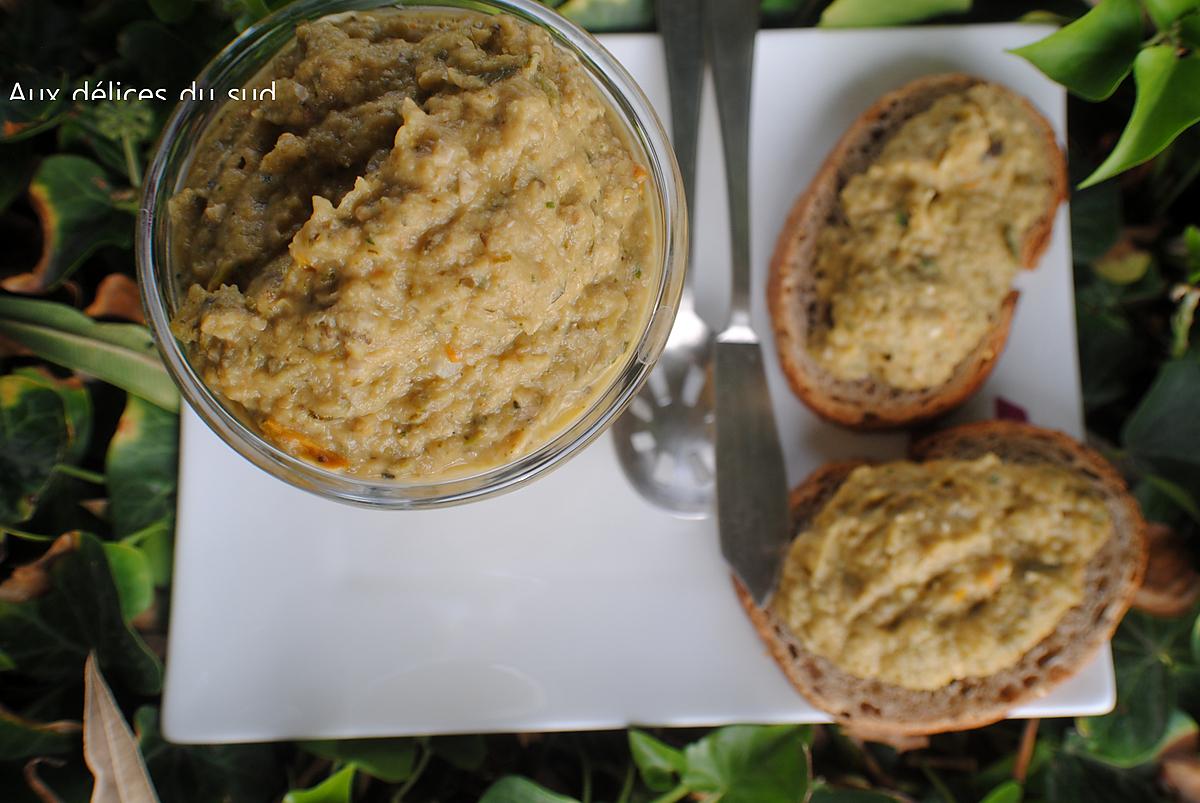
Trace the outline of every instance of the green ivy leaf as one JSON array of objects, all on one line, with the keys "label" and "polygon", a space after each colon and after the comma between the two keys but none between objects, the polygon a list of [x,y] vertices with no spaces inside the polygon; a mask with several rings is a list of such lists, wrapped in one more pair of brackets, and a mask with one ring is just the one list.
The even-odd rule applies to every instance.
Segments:
[{"label": "green ivy leaf", "polygon": [[653,6],[651,0],[567,0],[558,7],[557,11],[588,30],[594,32],[640,30],[652,27],[654,18]]},{"label": "green ivy leaf", "polygon": [[802,726],[729,726],[715,731],[687,747],[685,753],[687,765],[682,782],[694,792],[717,795],[723,803],[789,803],[805,798],[809,780],[807,749],[812,730]]},{"label": "green ivy leaf", "polygon": [[[1071,244],[1074,262],[1090,264],[1100,259],[1118,242],[1123,224],[1120,190],[1116,184],[1106,183],[1083,190],[1074,189],[1071,194]],[[1079,163],[1073,159],[1072,164]]]},{"label": "green ivy leaf", "polygon": [[1133,379],[1144,365],[1145,357],[1142,345],[1123,313],[1094,311],[1089,307],[1080,304],[1075,315],[1079,336],[1079,355],[1084,407],[1090,411],[1116,401],[1126,394]]},{"label": "green ivy leaf", "polygon": [[1032,10],[1021,15],[1016,21],[1025,24],[1046,24],[1060,27],[1070,23],[1073,18],[1050,10]]},{"label": "green ivy leaf", "polygon": [[1193,284],[1200,283],[1200,227],[1190,225],[1186,227],[1183,235],[1187,256],[1188,283]]},{"label": "green ivy leaf", "polygon": [[210,55],[203,43],[187,36],[184,32],[172,29],[155,20],[138,19],[127,25],[117,37],[117,49],[128,68],[135,71],[144,86],[167,89],[168,102],[178,100],[177,90],[190,82]]},{"label": "green ivy leaf", "polygon": [[800,11],[805,4],[806,0],[761,0],[761,13],[764,20],[769,20],[773,22],[778,22],[791,19]]},{"label": "green ivy leaf", "polygon": [[823,784],[816,784],[813,788],[809,803],[897,803],[898,798],[881,792],[853,789],[843,789],[831,787]]},{"label": "green ivy leaf", "polygon": [[285,774],[279,746],[268,744],[197,746],[176,745],[164,741],[160,733],[158,708],[144,706],[135,711],[134,722],[140,748],[153,781],[163,801],[174,803],[213,803],[217,801],[253,801],[278,800],[284,791],[280,786]]},{"label": "green ivy leaf", "polygon": [[1108,98],[1130,71],[1142,41],[1143,25],[1139,0],[1102,0],[1096,7],[1074,22],[1036,42],[1009,51],[1027,60],[1050,78],[1085,99],[1096,101]]},{"label": "green ivy leaf", "polygon": [[134,396],[130,396],[109,445],[106,457],[106,475],[110,496],[110,514],[115,534],[121,537],[128,536],[165,519],[173,518],[177,480],[178,440],[178,416]]},{"label": "green ivy leaf", "polygon": [[833,28],[878,27],[901,25],[920,21],[941,15],[964,13],[971,9],[971,0],[911,0],[907,2],[896,2],[892,0],[835,0],[822,12],[818,26]]},{"label": "green ivy leaf", "polygon": [[309,752],[337,763],[349,764],[374,777],[389,783],[403,782],[411,776],[417,753],[416,740],[407,738],[385,739],[323,740],[301,742],[300,747]]},{"label": "green ivy leaf", "polygon": [[162,22],[170,24],[181,22],[190,16],[194,7],[194,0],[149,0],[150,6],[154,13]]},{"label": "green ivy leaf", "polygon": [[1196,616],[1191,630],[1189,643],[1192,661],[1200,665],[1200,616]]},{"label": "green ivy leaf", "polygon": [[1195,447],[1200,441],[1200,416],[1196,416],[1196,399],[1200,398],[1200,361],[1188,357],[1164,363],[1151,387],[1124,425],[1122,439],[1126,449],[1143,470],[1153,473],[1181,486],[1190,493],[1200,495],[1200,454]]},{"label": "green ivy leaf", "polygon": [[356,770],[354,766],[348,766],[332,775],[317,785],[308,789],[289,791],[283,799],[284,803],[350,803],[353,783]]},{"label": "green ivy leaf", "polygon": [[487,744],[485,738],[478,734],[465,734],[463,735],[439,736],[430,738],[429,747],[434,754],[454,767],[465,772],[476,772],[482,767],[487,756]]},{"label": "green ivy leaf", "polygon": [[49,683],[79,684],[86,655],[94,649],[108,677],[119,679],[129,688],[139,693],[154,694],[161,688],[162,667],[156,658],[124,621],[118,593],[102,543],[92,535],[76,535],[76,549],[58,558],[50,570],[52,589],[46,595],[24,603],[0,602],[0,649],[9,655],[23,674]]},{"label": "green ivy leaf", "polygon": [[1180,31],[1182,39],[1193,48],[1200,48],[1200,13],[1192,13],[1187,15],[1180,20]]},{"label": "green ivy leaf", "polygon": [[1045,796],[1049,803],[1162,803],[1150,782],[1132,773],[1119,771],[1102,763],[1091,761],[1066,750],[1060,750],[1050,764],[1045,780]]},{"label": "green ivy leaf", "polygon": [[[4,82],[4,91],[0,95],[0,143],[10,143],[28,139],[49,129],[60,123],[66,113],[69,102],[69,88],[66,73],[55,79],[39,75],[34,70],[18,68],[12,80]],[[24,99],[14,99],[12,95],[19,84]]]},{"label": "green ivy leaf", "polygon": [[1144,4],[1151,19],[1159,30],[1168,30],[1174,22],[1186,14],[1200,10],[1200,0],[1144,0]]},{"label": "green ivy leaf", "polygon": [[1200,55],[1193,54],[1179,58],[1172,46],[1160,45],[1143,49],[1136,57],[1133,68],[1137,93],[1131,117],[1113,150],[1101,165],[1079,187],[1085,188],[1110,178],[1159,154],[1183,131],[1200,120],[1200,93],[1195,90],[1200,84]]},{"label": "green ivy leaf", "polygon": [[1153,256],[1147,251],[1130,246],[1115,249],[1095,262],[1092,268],[1105,280],[1118,285],[1131,285],[1141,280],[1148,272],[1154,263]]},{"label": "green ivy leaf", "polygon": [[1153,488],[1160,496],[1170,501],[1173,505],[1191,518],[1200,525],[1200,505],[1194,497],[1183,487],[1162,477],[1151,474],[1143,476],[1143,481]]},{"label": "green ivy leaf", "polygon": [[103,545],[117,591],[123,618],[127,622],[151,606],[154,595],[154,583],[148,559],[141,551],[129,545],[118,543],[106,543]]},{"label": "green ivy leaf", "polygon": [[[988,791],[1012,778],[1017,759],[1015,751],[1001,757],[977,773],[973,780],[973,787],[981,797]],[[1046,739],[1038,739],[1035,743],[1032,756],[1027,767],[1026,779],[1030,783],[1047,766],[1058,748],[1057,742],[1052,748]]]},{"label": "green ivy leaf", "polygon": [[44,370],[32,367],[24,367],[13,370],[13,375],[25,378],[42,387],[50,389],[57,393],[63,405],[68,436],[68,442],[64,454],[64,461],[73,464],[80,462],[86,454],[90,442],[92,430],[92,404],[87,388],[77,379],[59,379]]},{"label": "green ivy leaf", "polygon": [[114,190],[101,166],[82,156],[58,154],[43,159],[29,185],[29,197],[39,217],[43,232],[43,250],[39,261],[29,273],[10,277],[4,281],[4,288],[18,292],[41,292],[56,288],[76,270],[90,255],[103,246],[129,248],[132,242],[133,222],[129,215],[114,208],[112,197]]},{"label": "green ivy leaf", "polygon": [[23,376],[7,375],[0,378],[0,524],[17,524],[30,518],[36,509],[39,497],[48,487],[56,465],[65,457],[69,442],[69,433],[62,402],[57,392]]},{"label": "green ivy leaf", "polygon": [[1088,752],[1118,766],[1132,766],[1142,762],[1144,756],[1153,755],[1168,729],[1175,701],[1175,678],[1172,672],[1176,657],[1185,648],[1181,642],[1187,635],[1190,622],[1157,618],[1133,610],[1125,616],[1113,640],[1117,687],[1117,707],[1111,714],[1077,719],[1076,724]]},{"label": "green ivy leaf", "polygon": [[33,172],[34,152],[30,143],[26,142],[0,144],[0,214],[7,210],[11,203],[25,193]]},{"label": "green ivy leaf", "polygon": [[76,749],[79,743],[80,726],[78,722],[58,722],[46,723],[36,722],[17,715],[0,707],[0,761],[11,761],[37,756],[62,754]]},{"label": "green ivy leaf", "polygon": [[99,323],[71,307],[49,301],[0,295],[0,334],[22,344],[39,356],[57,364],[102,379],[169,411],[178,411],[178,392],[160,360],[152,338],[146,328],[135,324]]},{"label": "green ivy leaf", "polygon": [[1148,745],[1132,745],[1120,739],[1113,740],[1110,733],[1104,733],[1103,738],[1099,738],[1090,729],[1090,724],[1094,722],[1094,718],[1081,720],[1077,723],[1086,748],[1091,756],[1106,763],[1123,768],[1132,768],[1154,761],[1165,748],[1182,738],[1195,734],[1200,731],[1195,720],[1180,710],[1174,709],[1170,714],[1165,730],[1157,741]]},{"label": "green ivy leaf", "polygon": [[672,747],[644,732],[636,729],[631,729],[628,734],[630,749],[642,779],[651,790],[661,792],[669,790],[676,785],[678,777],[685,772],[687,764],[683,752]]},{"label": "green ivy leaf", "polygon": [[518,776],[508,776],[501,779],[488,788],[478,803],[579,803],[575,799],[557,794],[526,778]]},{"label": "green ivy leaf", "polygon": [[1011,780],[1003,783],[991,790],[979,803],[1021,803],[1024,796],[1024,790],[1021,784],[1015,781]]}]

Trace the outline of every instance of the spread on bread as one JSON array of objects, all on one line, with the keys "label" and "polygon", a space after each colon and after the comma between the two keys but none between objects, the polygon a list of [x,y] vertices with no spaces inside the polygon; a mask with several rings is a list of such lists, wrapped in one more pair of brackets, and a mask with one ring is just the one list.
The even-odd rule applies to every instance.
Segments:
[{"label": "spread on bread", "polygon": [[828,659],[850,674],[917,690],[936,690],[959,678],[987,676],[1013,665],[1030,649],[1054,630],[1065,613],[1083,600],[1085,566],[1112,535],[1114,526],[1101,491],[1081,473],[1047,463],[1027,464],[1003,462],[992,453],[970,460],[951,459],[860,466],[852,471],[830,499],[793,542],[773,604],[776,614],[807,649]]},{"label": "spread on bread", "polygon": [[819,231],[814,268],[816,292],[829,314],[815,323],[807,347],[818,365],[840,381],[873,380],[901,390],[918,390],[944,384],[992,328],[1022,260],[1022,242],[1045,212],[1054,192],[1053,165],[1042,133],[1015,95],[995,85],[981,83],[939,98],[927,109],[906,121],[885,144],[876,160],[841,188],[838,220]]}]

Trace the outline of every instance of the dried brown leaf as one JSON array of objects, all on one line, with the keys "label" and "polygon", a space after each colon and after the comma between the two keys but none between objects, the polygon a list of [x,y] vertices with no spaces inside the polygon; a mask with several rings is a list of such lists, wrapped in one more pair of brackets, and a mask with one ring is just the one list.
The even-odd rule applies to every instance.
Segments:
[{"label": "dried brown leaf", "polygon": [[23,776],[28,787],[42,803],[62,803],[61,799],[42,780],[37,771],[39,765],[44,764],[54,767],[61,767],[65,765],[64,760],[45,757],[32,758],[24,765]]},{"label": "dried brown leaf", "polygon": [[1160,523],[1151,523],[1147,529],[1149,558],[1142,585],[1134,595],[1133,606],[1152,615],[1166,617],[1180,616],[1190,610],[1200,597],[1200,574],[1195,569],[1190,551],[1185,540],[1170,528]]},{"label": "dried brown leaf", "polygon": [[851,723],[843,723],[840,727],[846,736],[858,742],[873,742],[887,745],[893,748],[898,753],[924,749],[929,746],[929,738],[925,736],[916,736],[893,733],[885,729],[881,730],[867,728]]},{"label": "dried brown leaf", "polygon": [[20,716],[10,711],[7,707],[0,705],[0,715],[5,719],[25,726],[33,730],[43,731],[58,734],[69,734],[81,732],[81,723],[73,720],[60,720],[49,722],[36,722]]},{"label": "dried brown leaf", "polygon": [[84,509],[97,518],[103,520],[107,520],[108,514],[109,502],[107,498],[90,499],[80,500],[78,504]]},{"label": "dried brown leaf", "polygon": [[15,568],[10,576],[0,584],[0,602],[21,603],[42,596],[52,588],[49,572],[55,562],[64,555],[74,551],[77,547],[79,533],[71,532],[58,537],[46,552],[35,561]]},{"label": "dried brown leaf", "polygon": [[140,324],[145,324],[138,288],[133,279],[121,273],[113,273],[105,277],[97,288],[94,300],[83,312],[94,318],[118,318]]},{"label": "dried brown leaf", "polygon": [[1194,754],[1189,756],[1173,756],[1166,759],[1160,765],[1160,776],[1164,785],[1175,791],[1178,798],[1186,803],[1200,803],[1200,757]]},{"label": "dried brown leaf", "polygon": [[91,803],[158,803],[158,799],[134,737],[99,670],[94,653],[89,655],[85,664],[85,681],[83,731],[84,758],[95,779]]}]

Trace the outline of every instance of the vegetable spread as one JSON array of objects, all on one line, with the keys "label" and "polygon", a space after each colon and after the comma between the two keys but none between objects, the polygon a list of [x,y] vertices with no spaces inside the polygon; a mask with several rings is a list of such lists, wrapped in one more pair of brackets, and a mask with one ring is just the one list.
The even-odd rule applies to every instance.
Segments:
[{"label": "vegetable spread", "polygon": [[200,146],[184,188],[170,203],[177,258],[192,284],[172,324],[204,382],[241,408],[266,438],[293,454],[323,466],[370,478],[426,479],[495,467],[542,445],[571,423],[607,386],[644,331],[660,261],[653,187],[619,123],[582,65],[540,29],[503,15],[393,9],[332,16],[298,26],[295,39],[250,84],[275,87],[277,97],[228,104]]},{"label": "vegetable spread", "polygon": [[1021,245],[1034,223],[1046,212],[1052,192],[1051,165],[1044,140],[1018,99],[998,87],[983,84],[938,99],[929,109],[904,123],[865,172],[852,176],[840,193],[841,220],[821,229],[815,262],[816,292],[830,314],[811,334],[808,346],[820,365],[838,380],[874,380],[902,390],[916,390],[943,385],[993,326],[1019,265]]},{"label": "vegetable spread", "polygon": [[850,674],[918,690],[935,690],[959,678],[985,676],[1015,665],[1020,657],[1053,631],[1064,614],[1083,600],[1085,567],[1114,530],[1103,496],[1084,478],[1057,466],[1006,463],[990,454],[978,459],[893,463],[856,468],[792,544],[773,606],[794,635],[811,651],[825,657]]}]

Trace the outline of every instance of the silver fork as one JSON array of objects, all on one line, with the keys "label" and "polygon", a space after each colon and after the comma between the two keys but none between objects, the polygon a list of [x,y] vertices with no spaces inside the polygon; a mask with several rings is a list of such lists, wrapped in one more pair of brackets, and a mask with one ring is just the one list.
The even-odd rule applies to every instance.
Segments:
[{"label": "silver fork", "polygon": [[[627,412],[613,424],[614,440],[619,460],[631,484],[644,498],[677,516],[701,519],[711,513],[714,489],[713,412],[709,370],[714,334],[696,312],[692,284],[690,260],[675,322],[657,366]],[[674,149],[683,181],[689,226],[692,230],[698,128],[704,65],[704,41],[700,0],[657,0],[656,13],[666,55]]]}]

